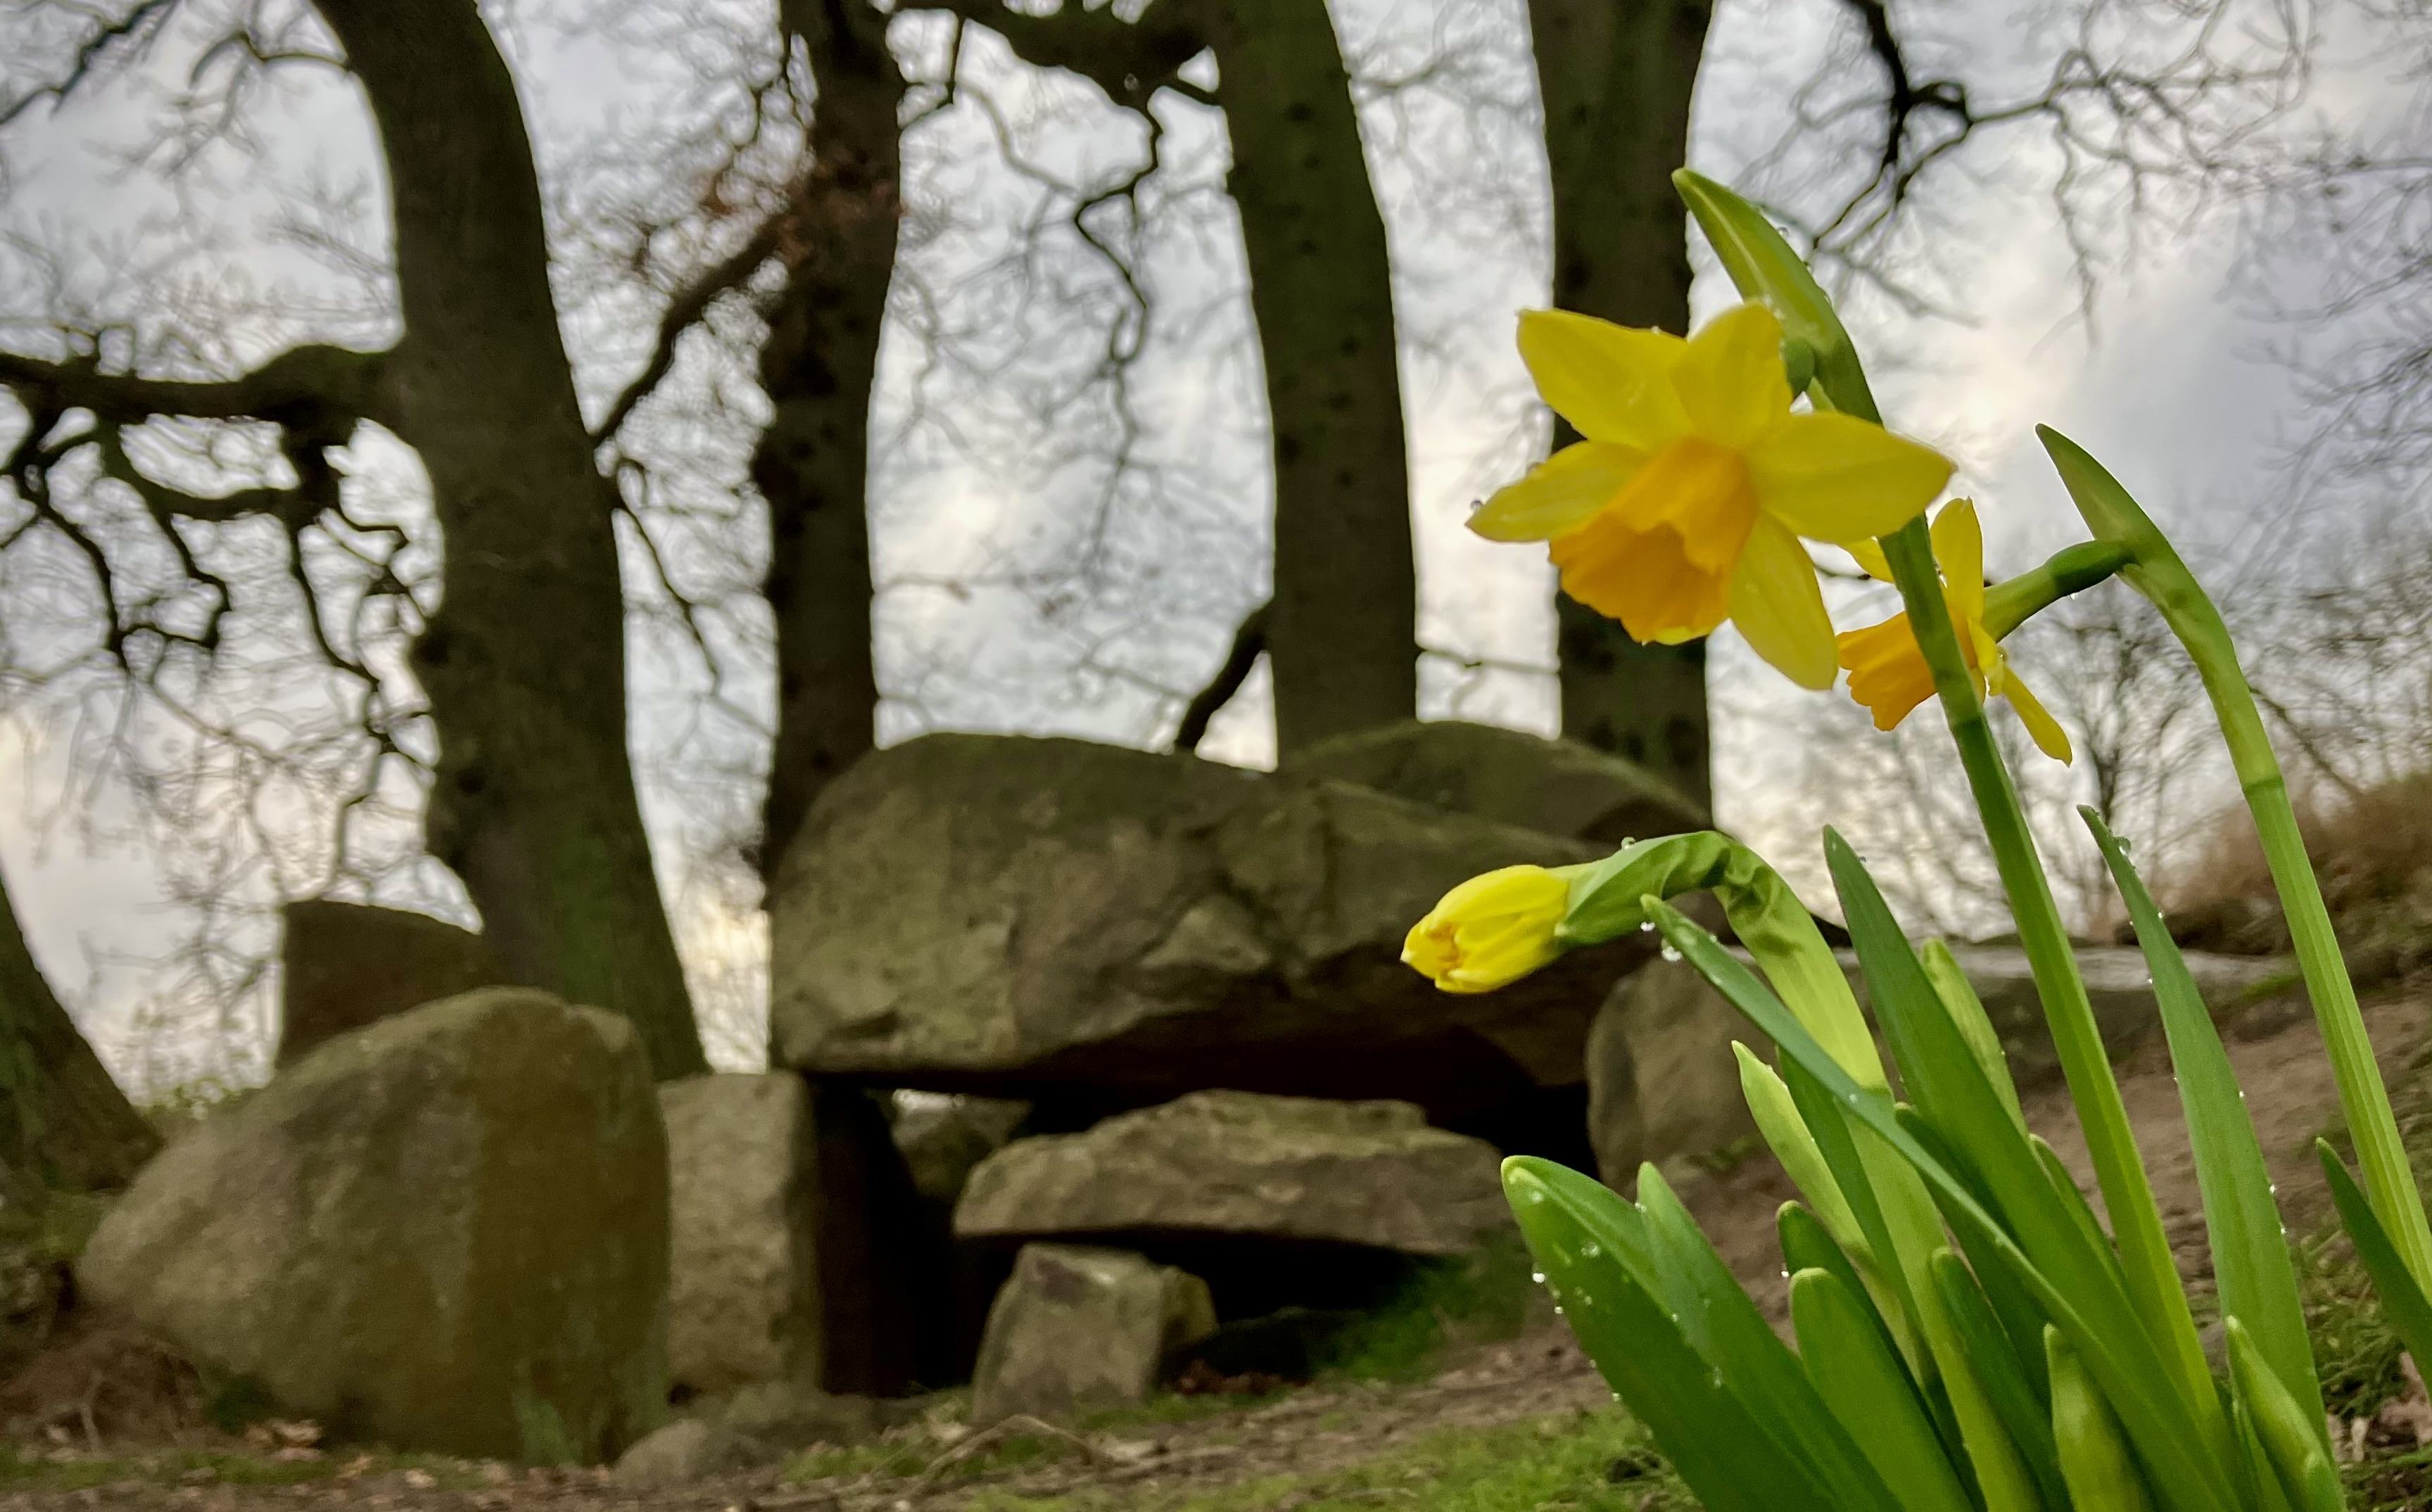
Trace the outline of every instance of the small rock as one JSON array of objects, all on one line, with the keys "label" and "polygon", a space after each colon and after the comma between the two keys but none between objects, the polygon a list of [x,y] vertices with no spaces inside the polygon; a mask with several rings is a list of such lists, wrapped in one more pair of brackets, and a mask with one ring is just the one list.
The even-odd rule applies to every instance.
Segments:
[{"label": "small rock", "polygon": [[1033,1243],[1021,1250],[1011,1277],[990,1309],[975,1374],[972,1422],[985,1425],[1019,1414],[1052,1420],[1084,1411],[1139,1404],[1146,1400],[1168,1353],[1214,1331],[1213,1304],[1204,1282],[1175,1268],[1158,1267],[1132,1252]]},{"label": "small rock", "polygon": [[619,1485],[640,1488],[665,1487],[756,1467],[777,1458],[775,1452],[720,1425],[699,1419],[684,1419],[663,1426],[638,1441],[620,1457],[613,1470],[613,1480]]},{"label": "small rock", "polygon": [[842,1447],[873,1438],[884,1425],[878,1403],[864,1396],[828,1394],[786,1381],[761,1383],[737,1391],[716,1411],[716,1421],[726,1430],[781,1450],[799,1451],[821,1443]]},{"label": "small rock", "polygon": [[1589,1131],[1600,1179],[1617,1190],[1627,1190],[1643,1162],[1658,1163],[1720,1150],[1754,1132],[1730,1046],[1736,1039],[1765,1054],[1771,1047],[1697,970],[1685,961],[1655,960],[1606,998],[1588,1038]]}]

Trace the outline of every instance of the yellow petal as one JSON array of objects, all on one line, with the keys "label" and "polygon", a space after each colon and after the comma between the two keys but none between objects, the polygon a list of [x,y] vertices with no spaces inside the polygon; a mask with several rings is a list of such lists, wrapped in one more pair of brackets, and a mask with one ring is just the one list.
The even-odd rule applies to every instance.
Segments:
[{"label": "yellow petal", "polygon": [[1879,581],[1889,583],[1896,580],[1883,549],[1873,538],[1860,538],[1836,543],[1841,549],[1850,555],[1867,576]]},{"label": "yellow petal", "polygon": [[2018,714],[2036,746],[2045,754],[2068,765],[2073,762],[2073,750],[2068,734],[2021,680],[2005,666],[2001,690]]},{"label": "yellow petal", "polygon": [[1730,617],[1759,655],[1799,685],[1816,690],[1830,689],[1839,669],[1834,638],[1811,559],[1797,535],[1774,520],[1760,517],[1751,531],[1731,583]]},{"label": "yellow petal", "polygon": [[1692,337],[1672,378],[1690,423],[1701,438],[1735,451],[1749,450],[1787,416],[1792,398],[1781,355],[1782,331],[1777,318],[1763,305],[1746,302],[1715,319]]},{"label": "yellow petal", "polygon": [[1688,345],[1682,338],[1662,331],[1632,328],[1564,311],[1529,311],[1520,315],[1519,349],[1545,401],[1588,439],[1631,446],[1652,453],[1688,431],[1689,427],[1671,379]]},{"label": "yellow petal", "polygon": [[1949,480],[1953,464],[1931,449],[1895,436],[1866,421],[1835,412],[1791,413],[1748,453],[1749,473],[1763,508],[1800,535],[1830,543],[1888,534],[1920,512]]},{"label": "yellow petal", "polygon": [[1972,500],[1959,499],[1947,506],[1935,518],[1931,528],[1934,554],[1942,571],[1954,618],[1966,622],[1982,621],[1984,611],[1984,553],[1982,529]]},{"label": "yellow petal", "polygon": [[1470,530],[1490,540],[1509,542],[1550,539],[1580,527],[1615,498],[1643,466],[1647,456],[1632,448],[1608,443],[1582,442],[1558,451],[1520,481],[1501,489],[1469,517]]}]

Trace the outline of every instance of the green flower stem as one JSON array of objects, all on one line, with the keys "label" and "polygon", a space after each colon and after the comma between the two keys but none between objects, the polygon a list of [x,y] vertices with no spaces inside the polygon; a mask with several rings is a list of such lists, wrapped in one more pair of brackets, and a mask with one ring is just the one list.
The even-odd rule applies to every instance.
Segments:
[{"label": "green flower stem", "polygon": [[2014,781],[2001,755],[1955,633],[1924,520],[1920,517],[1882,541],[1929,667],[1982,819],[2086,1136],[2127,1282],[2140,1312],[2153,1322],[2162,1357],[2172,1365],[2190,1405],[2226,1440],[2226,1429],[2169,1244],[2062,917],[2035,845]]},{"label": "green flower stem", "polygon": [[2161,531],[2118,481],[2085,450],[2047,427],[2040,435],[2086,522],[2098,538],[2126,547],[2134,560],[2120,575],[2157,608],[2196,665],[2214,709],[2287,918],[2300,968],[2332,1067],[2369,1200],[2418,1285],[2432,1292],[2432,1234],[2373,1051],[2269,734],[2218,609]]}]

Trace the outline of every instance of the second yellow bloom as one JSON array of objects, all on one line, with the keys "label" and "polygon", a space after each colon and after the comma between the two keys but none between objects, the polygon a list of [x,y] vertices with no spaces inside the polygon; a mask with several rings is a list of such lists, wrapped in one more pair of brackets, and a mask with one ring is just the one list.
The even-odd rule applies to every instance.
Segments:
[{"label": "second yellow bloom", "polygon": [[[1948,506],[1932,523],[1932,542],[1951,619],[1979,697],[2006,697],[2040,751],[2066,764],[2073,754],[2067,733],[2010,665],[1995,630],[1988,627],[1982,529],[1971,500],[1960,499]],[[1883,622],[1838,636],[1839,661],[1850,671],[1849,695],[1871,713],[1877,729],[1888,731],[1934,691],[1932,675],[1905,612]],[[1874,541],[1843,544],[1871,576],[1889,582],[1891,570]]]}]

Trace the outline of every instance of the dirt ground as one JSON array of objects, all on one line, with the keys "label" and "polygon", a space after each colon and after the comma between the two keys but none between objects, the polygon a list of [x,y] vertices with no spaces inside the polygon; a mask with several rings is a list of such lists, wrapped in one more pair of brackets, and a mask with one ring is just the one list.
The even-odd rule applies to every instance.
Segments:
[{"label": "dirt ground", "polygon": [[[1004,1442],[943,1420],[898,1429],[887,1445],[822,1462],[648,1490],[619,1486],[600,1470],[539,1470],[308,1448],[259,1433],[253,1445],[185,1435],[183,1444],[93,1443],[79,1421],[58,1413],[46,1436],[21,1444],[0,1488],[0,1510],[96,1506],[205,1512],[340,1506],[373,1512],[499,1512],[532,1505],[583,1512],[655,1508],[735,1512],[927,1512],[1067,1499],[1072,1506],[1174,1506],[1205,1494],[1209,1505],[1291,1509],[1314,1503],[1427,1505],[1416,1491],[1385,1486],[1322,1496],[1305,1487],[1454,1433],[1539,1422],[1549,1436],[1612,1418],[1609,1393],[1555,1319],[1545,1316],[1515,1340],[1455,1350],[1431,1381],[1319,1385],[1245,1404],[1175,1402],[1169,1421],[1151,1416],[1083,1435],[1032,1434],[1027,1456],[1003,1454]],[[2337,1096],[2311,1020],[2267,1008],[2232,1026],[2230,1050],[2295,1235],[2319,1225],[2329,1208],[2310,1145],[2338,1123]],[[1793,1193],[1778,1166],[1763,1153],[1687,1180],[1681,1194],[1760,1302],[1780,1316],[1783,1291],[1773,1215]],[[2167,1061],[2156,1044],[2121,1066],[2122,1089],[2184,1268],[2200,1281],[2205,1259],[2195,1182]],[[2421,990],[2370,1004],[2366,1015],[2401,1108],[2432,1117],[2412,1068],[2432,1035],[2432,1014]],[[2065,1090],[2056,1084],[2027,1090],[2029,1117],[2090,1185]],[[75,1369],[54,1363],[54,1393],[74,1390]],[[1676,1506],[1659,1492],[1604,1505]]]}]

